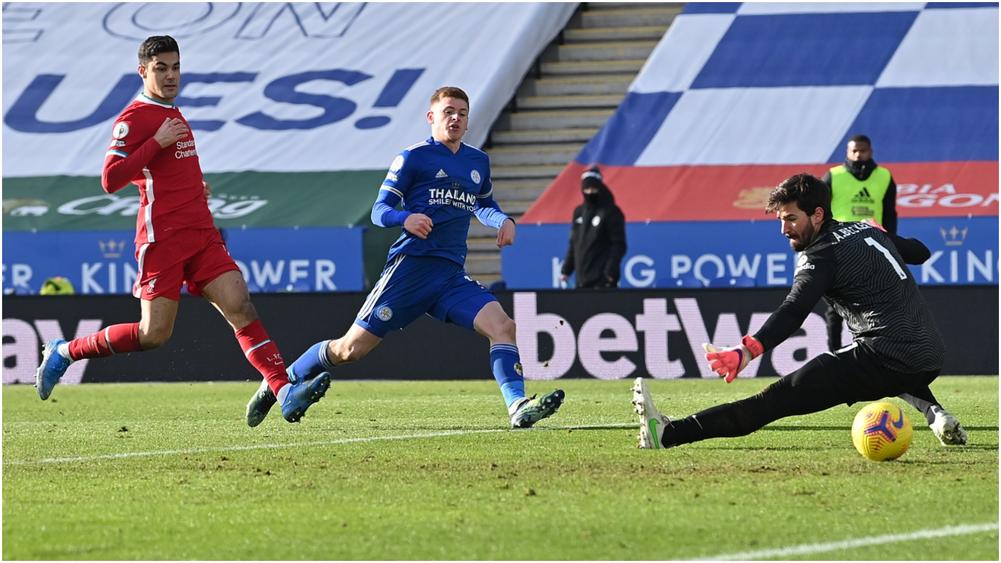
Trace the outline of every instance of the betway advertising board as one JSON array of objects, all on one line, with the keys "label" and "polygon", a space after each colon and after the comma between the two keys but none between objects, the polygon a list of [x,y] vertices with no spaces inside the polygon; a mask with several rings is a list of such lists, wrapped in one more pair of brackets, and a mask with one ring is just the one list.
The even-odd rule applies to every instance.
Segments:
[{"label": "betway advertising board", "polygon": [[[362,228],[315,228],[293,229],[258,228],[254,229],[222,229],[228,249],[246,279],[251,292],[308,292],[357,291],[363,289]],[[130,294],[137,274],[133,231],[74,231],[4,232],[3,294],[37,294],[46,278],[62,276],[70,280],[78,294]]]},{"label": "betway advertising board", "polygon": [[136,48],[146,36],[169,34],[179,40],[183,72],[177,103],[193,127],[204,172],[256,170],[280,172],[385,169],[397,151],[428,136],[425,114],[431,92],[443,85],[462,86],[473,98],[468,143],[478,147],[486,138],[489,128],[543,48],[554,38],[576,8],[576,3],[244,3],[238,2],[144,3],[11,3],[3,4],[3,177],[96,174],[109,141],[114,117],[140,92]]},{"label": "betway advertising board", "polygon": [[[701,342],[731,344],[758,328],[785,297],[785,289],[712,289],[708,290],[595,290],[498,293],[498,300],[518,324],[518,345],[526,379],[537,380],[585,377],[613,380],[641,376],[663,379],[688,378],[717,378],[704,364]],[[240,380],[259,381],[260,375],[246,362],[231,329],[217,312],[203,300],[184,296],[172,340],[157,350],[73,363],[61,383],[99,382]],[[32,384],[45,340],[86,336],[109,324],[136,321],[135,299],[127,296],[77,296],[67,297],[9,296],[4,299],[3,383]],[[424,316],[401,332],[393,332],[365,360],[335,368],[335,379],[491,379],[488,342],[477,334]],[[996,375],[998,371],[997,288],[987,286],[935,286],[922,291],[947,346],[943,375]],[[317,340],[334,335],[347,328],[367,296],[362,293],[291,293],[254,296],[254,304],[287,360],[295,358]],[[787,375],[826,350],[826,329],[820,304],[794,335],[747,366],[740,377]]]},{"label": "betway advertising board", "polygon": [[[792,283],[795,267],[795,255],[782,235],[778,221],[766,216],[757,221],[713,221],[626,223],[627,252],[622,262],[620,286],[630,288],[727,287],[733,286],[784,287]],[[931,258],[922,265],[909,267],[917,282],[922,285],[997,285],[999,278],[998,217],[943,217],[900,220],[898,231],[901,236],[918,238],[932,251]],[[560,288],[559,276],[567,249],[570,225],[544,225],[519,224],[517,243],[502,250],[502,273],[509,289]]]}]

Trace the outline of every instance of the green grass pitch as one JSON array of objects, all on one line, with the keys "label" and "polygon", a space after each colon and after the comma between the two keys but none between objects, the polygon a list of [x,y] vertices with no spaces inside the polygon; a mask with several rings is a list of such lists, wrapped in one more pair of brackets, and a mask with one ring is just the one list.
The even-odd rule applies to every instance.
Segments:
[{"label": "green grass pitch", "polygon": [[[851,446],[850,425],[859,405],[783,420],[747,437],[707,441],[661,452],[636,449],[637,427],[630,403],[630,380],[526,382],[530,392],[543,392],[558,384],[568,392],[561,412],[530,430],[511,431],[495,382],[335,382],[327,396],[297,425],[285,423],[276,412],[256,430],[243,425],[243,407],[257,383],[92,385],[58,386],[48,402],[39,401],[31,386],[3,386],[3,559],[359,559],[652,560],[726,557],[885,560],[998,560],[998,381],[997,377],[944,377],[932,389],[970,432],[969,446],[942,448],[913,408],[908,411],[916,430],[910,450],[897,462],[864,461]],[[757,392],[771,381],[751,379],[729,385],[713,380],[652,381],[651,389],[665,415],[679,416]],[[957,526],[980,526],[971,533],[949,532]],[[862,545],[828,544],[869,538]]]}]

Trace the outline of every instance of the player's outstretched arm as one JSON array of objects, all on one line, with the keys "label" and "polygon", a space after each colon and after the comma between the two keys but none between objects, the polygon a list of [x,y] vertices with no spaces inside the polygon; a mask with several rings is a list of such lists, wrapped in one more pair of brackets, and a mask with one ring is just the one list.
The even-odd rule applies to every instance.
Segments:
[{"label": "player's outstretched arm", "polygon": [[702,345],[706,353],[705,357],[711,369],[724,379],[727,383],[731,383],[744,368],[755,358],[761,355],[764,351],[763,345],[753,336],[747,335],[743,337],[740,345],[727,348],[719,349],[708,343]]},{"label": "player's outstretched arm", "polygon": [[790,292],[780,306],[774,311],[753,336],[767,349],[772,349],[788,338],[801,327],[804,321],[834,282],[835,272],[830,248],[819,252],[801,256]]}]

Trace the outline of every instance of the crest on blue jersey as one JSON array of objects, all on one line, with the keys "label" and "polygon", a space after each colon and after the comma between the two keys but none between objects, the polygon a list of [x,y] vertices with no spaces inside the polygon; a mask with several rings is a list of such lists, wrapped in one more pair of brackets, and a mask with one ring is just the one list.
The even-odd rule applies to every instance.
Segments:
[{"label": "crest on blue jersey", "polygon": [[378,309],[376,313],[379,319],[384,322],[388,322],[393,316],[393,312],[391,308],[387,306],[383,306]]},{"label": "crest on blue jersey", "polygon": [[474,170],[471,171],[471,177],[472,181],[476,184],[480,184],[481,181],[481,177],[478,171],[474,169]]}]

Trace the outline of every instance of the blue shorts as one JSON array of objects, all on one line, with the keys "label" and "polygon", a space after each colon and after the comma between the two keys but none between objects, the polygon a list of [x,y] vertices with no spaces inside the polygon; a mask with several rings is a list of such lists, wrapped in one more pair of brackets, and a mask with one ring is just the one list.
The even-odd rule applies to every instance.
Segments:
[{"label": "blue shorts", "polygon": [[378,337],[383,338],[392,330],[404,328],[423,314],[472,330],[475,317],[484,306],[496,300],[493,294],[468,276],[461,265],[447,259],[429,256],[408,256],[399,254],[389,262],[357,315],[355,323]]}]

